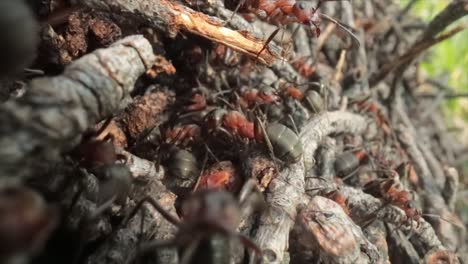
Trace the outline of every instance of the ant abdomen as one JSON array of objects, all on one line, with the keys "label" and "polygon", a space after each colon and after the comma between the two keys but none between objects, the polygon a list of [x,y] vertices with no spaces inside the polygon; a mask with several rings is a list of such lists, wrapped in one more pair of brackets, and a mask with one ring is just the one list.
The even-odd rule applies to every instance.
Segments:
[{"label": "ant abdomen", "polygon": [[283,161],[287,163],[293,163],[298,162],[301,158],[303,153],[303,149],[302,144],[297,134],[290,129],[284,125],[279,123],[273,123],[266,128],[266,132],[273,147],[274,154]]}]

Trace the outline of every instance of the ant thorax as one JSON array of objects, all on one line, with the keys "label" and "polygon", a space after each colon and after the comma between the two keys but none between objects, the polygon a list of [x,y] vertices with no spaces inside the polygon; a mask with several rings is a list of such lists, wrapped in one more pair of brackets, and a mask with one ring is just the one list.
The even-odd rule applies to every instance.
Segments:
[{"label": "ant thorax", "polygon": [[235,231],[235,229],[240,221],[240,209],[235,199],[229,193],[218,190],[202,190],[193,194],[190,198],[183,202],[182,209],[182,215],[185,222],[190,224],[187,228],[195,228],[210,229],[204,231],[221,232],[230,233]]}]

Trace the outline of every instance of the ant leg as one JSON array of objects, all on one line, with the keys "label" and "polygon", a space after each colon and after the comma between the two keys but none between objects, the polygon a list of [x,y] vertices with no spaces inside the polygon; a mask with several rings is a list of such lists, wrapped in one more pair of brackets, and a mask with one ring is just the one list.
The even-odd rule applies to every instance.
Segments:
[{"label": "ant leg", "polygon": [[202,239],[202,237],[200,236],[196,236],[189,244],[185,250],[184,251],[180,260],[179,264],[189,264],[191,259],[192,258]]},{"label": "ant leg", "polygon": [[[333,23],[334,23],[341,29],[350,35],[357,47],[360,47],[361,44],[359,38],[352,32],[350,28],[341,22],[325,14],[321,13],[319,14],[321,18]],[[315,23],[312,22],[312,24],[316,27],[316,31],[318,29],[320,34],[320,31]]]},{"label": "ant leg", "polygon": [[[212,152],[211,151],[208,146],[204,143],[207,150],[207,152],[205,152],[204,159],[202,164],[202,168],[201,169],[198,177],[193,188],[192,193],[198,190],[198,187],[200,183],[201,179],[201,177],[205,169],[206,164],[208,160],[208,151]],[[213,154],[212,154],[213,156],[215,155]],[[218,160],[217,162],[219,162]]]},{"label": "ant leg", "polygon": [[134,263],[139,257],[147,254],[151,252],[155,251],[155,249],[162,248],[173,247],[177,245],[176,241],[174,240],[167,240],[163,241],[157,240],[158,241],[154,241],[146,243],[140,247],[126,259],[125,263],[128,264]]},{"label": "ant leg", "polygon": [[406,237],[408,240],[412,237],[414,233],[414,229],[411,217],[410,219],[408,219],[411,226],[410,229],[409,233]]},{"label": "ant leg", "polygon": [[256,123],[259,127],[260,129],[259,133],[260,131],[263,135],[263,138],[267,146],[269,153],[270,157],[274,160],[278,160],[277,159],[274,154],[273,146],[270,140],[266,131],[265,127],[258,117],[256,117]]},{"label": "ant leg", "polygon": [[294,131],[298,136],[299,134],[299,130],[294,120],[294,119],[291,114],[288,114],[288,118],[289,118],[292,124]]},{"label": "ant leg", "polygon": [[240,233],[231,234],[238,238],[243,245],[247,248],[252,250],[253,251],[252,253],[251,260],[255,261],[255,260],[257,256],[261,257],[263,254],[263,253],[262,249],[257,246],[257,244],[248,237]]},{"label": "ant leg", "polygon": [[240,189],[238,200],[239,198],[239,204],[240,202],[241,206],[246,202],[247,196],[253,192],[255,190],[257,190],[257,186],[253,179],[250,179],[246,182],[245,182],[241,190]]},{"label": "ant leg", "polygon": [[95,135],[97,136],[95,137],[99,137],[110,125],[112,121],[112,117],[110,117],[105,120],[103,124],[100,128],[100,129],[96,131]]},{"label": "ant leg", "polygon": [[347,175],[342,178],[343,182],[355,175],[355,174],[359,171],[360,167],[356,168],[355,170],[351,172]]},{"label": "ant leg", "polygon": [[244,5],[246,0],[240,0],[238,3],[238,4],[234,10],[230,18],[222,24],[223,27],[227,25],[233,18],[242,5]]},{"label": "ant leg", "polygon": [[174,216],[170,213],[165,210],[159,203],[152,198],[148,196],[138,202],[138,203],[135,207],[130,213],[123,221],[123,223],[125,226],[128,222],[136,213],[143,205],[145,202],[148,203],[155,209],[167,220],[174,225],[178,227],[180,227],[181,224],[178,218]]},{"label": "ant leg", "polygon": [[83,254],[86,242],[84,241],[86,237],[86,233],[85,228],[87,224],[90,224],[98,218],[98,216],[102,215],[104,211],[105,211],[110,208],[115,200],[116,196],[113,197],[98,207],[88,216],[86,216],[80,220],[80,222],[78,225],[78,229],[80,232],[79,240],[76,252],[75,251],[72,263],[75,264],[79,263],[81,259],[82,254]]},{"label": "ant leg", "polygon": [[269,43],[270,43],[280,30],[279,26],[267,39],[261,50],[257,53],[256,58],[257,60],[258,58],[261,54],[267,47]]}]

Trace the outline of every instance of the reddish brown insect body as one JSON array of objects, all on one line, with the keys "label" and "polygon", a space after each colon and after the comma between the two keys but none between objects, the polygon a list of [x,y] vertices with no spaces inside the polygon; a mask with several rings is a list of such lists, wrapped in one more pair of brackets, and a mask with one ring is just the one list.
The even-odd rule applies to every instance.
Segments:
[{"label": "reddish brown insect body", "polygon": [[304,77],[309,77],[316,71],[315,66],[313,66],[310,62],[309,63],[305,57],[303,57],[293,61],[291,65],[295,68],[298,73]]},{"label": "reddish brown insect body", "polygon": [[241,138],[254,139],[255,135],[254,134],[254,124],[246,119],[246,117],[239,112],[235,111],[231,111],[226,114],[223,119],[223,126],[231,132],[231,133],[239,135]]},{"label": "reddish brown insect body", "polygon": [[245,106],[246,107],[252,107],[258,104],[271,104],[277,102],[280,98],[270,90],[266,89],[244,89],[244,90],[241,94],[241,105]]},{"label": "reddish brown insect body", "polygon": [[391,135],[391,130],[389,121],[380,108],[375,102],[363,101],[357,103],[358,108],[363,111],[370,113],[374,115],[377,121],[377,123],[383,130],[387,135]]},{"label": "reddish brown insect body", "polygon": [[205,121],[209,129],[213,131],[218,130],[224,130],[224,132],[233,136],[238,136],[244,139],[255,139],[254,124],[247,119],[243,114],[237,111],[227,111],[220,109],[218,109],[211,112],[205,117]]},{"label": "reddish brown insect body", "polygon": [[191,100],[191,104],[185,107],[185,110],[188,112],[196,111],[200,111],[206,108],[207,105],[205,97],[201,94],[194,94]]},{"label": "reddish brown insect body", "polygon": [[188,124],[190,125],[185,125],[172,128],[165,131],[165,139],[166,143],[172,143],[176,145],[186,145],[191,142],[197,141],[197,139],[199,139],[201,135],[201,129],[198,125],[194,124]]},{"label": "reddish brown insect body", "polygon": [[341,206],[344,212],[348,215],[350,215],[350,211],[347,204],[348,202],[346,198],[337,190],[336,190],[325,194],[326,197],[334,201]]},{"label": "reddish brown insect body", "polygon": [[305,97],[304,96],[303,92],[299,89],[293,86],[288,86],[284,88],[283,89],[283,93],[287,96],[289,96],[297,100],[301,100]]},{"label": "reddish brown insect body", "polygon": [[[256,244],[247,237],[237,232],[236,229],[241,220],[242,209],[240,204],[231,193],[224,190],[203,189],[195,192],[182,202],[181,213],[183,222],[164,209],[164,207],[150,197],[147,197],[139,202],[132,212],[131,212],[124,221],[126,224],[130,218],[133,217],[143,204],[147,202],[151,205],[169,221],[180,229],[173,240],[173,245],[177,246],[197,248],[204,238],[208,238],[215,234],[221,234],[230,237],[237,237],[248,248],[256,252],[257,255],[261,255],[262,251]],[[150,244],[139,249],[138,253],[143,254],[150,252],[154,252],[155,248],[161,247],[159,243],[154,244]],[[180,258],[188,263],[194,253],[192,250],[186,250]],[[125,263],[133,263],[131,259]]]},{"label": "reddish brown insect body", "polygon": [[403,210],[408,218],[418,221],[421,217],[422,212],[416,206],[415,202],[412,198],[411,193],[405,190],[401,190],[395,180],[389,179],[384,180],[378,180],[370,182],[364,186],[365,191],[370,193],[377,197],[379,197],[383,199],[387,202]]},{"label": "reddish brown insect body", "polygon": [[222,161],[217,163],[216,163],[204,172],[200,178],[198,189],[225,189],[233,193],[237,192],[241,189],[242,182],[239,174],[234,166],[231,161]]},{"label": "reddish brown insect body", "polygon": [[239,6],[237,7],[241,11],[246,11],[254,13],[259,17],[273,23],[285,25],[292,23],[300,23],[314,28],[317,38],[321,32],[319,27],[322,19],[325,19],[336,24],[350,35],[356,42],[359,46],[360,43],[357,37],[345,26],[336,20],[324,14],[321,14],[318,10],[322,2],[331,1],[343,1],[341,0],[319,0],[315,6],[312,6],[312,3],[307,1],[285,0],[240,0]]},{"label": "reddish brown insect body", "polygon": [[307,25],[314,26],[317,36],[320,35],[320,31],[319,27],[321,19],[317,11],[318,7],[311,7],[306,1],[284,0],[247,0],[241,5],[240,9],[247,10],[268,21],[283,25],[293,23],[295,22]]}]

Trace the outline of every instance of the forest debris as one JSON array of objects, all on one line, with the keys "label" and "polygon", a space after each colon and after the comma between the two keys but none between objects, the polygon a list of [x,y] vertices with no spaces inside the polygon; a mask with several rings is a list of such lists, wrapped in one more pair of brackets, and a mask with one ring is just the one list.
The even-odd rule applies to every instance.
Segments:
[{"label": "forest debris", "polygon": [[164,73],[170,75],[174,74],[176,71],[175,67],[173,66],[171,62],[166,60],[167,59],[160,55],[156,55],[156,59],[155,63],[150,70],[147,71],[147,75],[152,78],[156,78],[159,74]]},{"label": "forest debris", "polygon": [[[315,196],[303,210],[298,214],[298,220],[300,227],[299,241],[305,246],[315,248],[320,260],[329,263],[364,263],[378,261],[375,259],[369,259],[369,255],[379,256],[377,248],[370,243],[364,235],[360,228],[349,218],[338,204],[326,198],[319,196]],[[366,244],[374,253],[368,255],[361,252],[361,244]]]},{"label": "forest debris", "polygon": [[[373,213],[377,213],[376,217],[388,223],[391,223],[403,230],[405,233],[412,232],[414,238],[416,238],[423,245],[423,250],[427,251],[436,248],[445,248],[442,244],[431,225],[422,218],[417,225],[414,220],[408,221],[407,217],[404,211],[393,206],[388,206],[382,207],[383,205],[382,201],[358,189],[346,186],[341,186],[342,193],[348,201],[349,206],[353,208],[352,215],[353,220],[359,221]],[[403,225],[401,224],[405,222],[409,224]]]},{"label": "forest debris", "polygon": [[161,89],[150,89],[158,87],[151,87],[147,94],[135,97],[132,103],[126,108],[122,114],[118,116],[118,122],[120,126],[124,131],[127,136],[127,141],[134,142],[140,138],[144,132],[146,132],[158,125],[161,121],[161,115],[164,110],[166,110],[167,106],[173,104],[175,100],[175,93],[165,88]]},{"label": "forest debris", "polygon": [[420,263],[425,264],[437,264],[441,263],[450,264],[455,264],[460,263],[456,255],[452,252],[447,250],[441,249],[434,249],[426,253],[422,262]]},{"label": "forest debris", "polygon": [[141,178],[147,179],[148,178],[159,180],[162,180],[165,176],[165,170],[161,167],[157,168],[155,163],[145,159],[141,158],[130,153],[122,149],[117,148],[117,153],[122,155],[126,157],[125,164],[128,167],[133,177],[140,181],[145,181]]},{"label": "forest debris", "polygon": [[0,189],[0,210],[1,214],[0,223],[0,235],[2,239],[0,251],[0,263],[14,263],[19,259],[27,259],[42,250],[50,234],[58,225],[59,215],[55,207],[49,206],[43,198],[35,191],[30,188],[19,186],[4,187]]},{"label": "forest debris", "polygon": [[433,46],[443,41],[468,28],[468,25],[461,25],[456,27],[448,32],[441,35],[435,38],[427,39],[420,42],[415,43],[409,50],[402,55],[387,63],[383,65],[377,73],[371,76],[370,81],[370,86],[373,87],[381,81],[390,73],[396,69],[412,62],[415,58],[428,49]]},{"label": "forest debris", "polygon": [[4,124],[0,131],[0,176],[24,176],[34,172],[34,168],[43,167],[47,161],[58,160],[60,152],[71,148],[75,144],[79,134],[98,121],[110,116],[124,107],[129,94],[133,90],[136,79],[153,64],[154,58],[151,46],[146,39],[140,36],[131,36],[113,44],[110,48],[98,50],[74,62],[66,68],[62,75],[35,79],[29,85],[27,93],[20,99],[7,102],[0,106],[0,119]]},{"label": "forest debris", "polygon": [[309,121],[302,130],[300,134],[300,139],[304,147],[303,159],[300,161],[284,169],[280,172],[278,177],[273,179],[268,186],[266,193],[266,199],[270,207],[261,215],[259,225],[256,231],[255,240],[261,248],[267,251],[264,256],[269,263],[281,263],[284,253],[287,248],[290,230],[292,229],[297,212],[297,208],[304,196],[304,174],[316,165],[313,159],[315,151],[324,137],[333,133],[351,133],[360,134],[366,127],[366,119],[360,116],[347,112],[335,111],[337,112],[326,112],[316,116]]},{"label": "forest debris", "polygon": [[[103,246],[98,248],[86,261],[87,264],[102,263],[110,263],[124,264],[129,257],[135,252],[135,248],[140,244],[153,240],[166,240],[171,238],[175,235],[176,228],[151,206],[144,204],[141,210],[144,214],[137,214],[129,221],[127,225],[120,228],[107,239]],[[158,178],[149,177],[147,182],[143,185],[136,184],[132,196],[134,201],[130,207],[131,210],[144,196],[148,196],[157,201],[171,214],[175,215],[175,210],[174,205],[176,197],[173,193],[167,190]],[[163,263],[178,263],[175,249],[161,250],[157,255],[157,259]]]},{"label": "forest debris", "polygon": [[275,61],[281,57],[277,47],[270,43],[263,51],[264,42],[250,35],[224,27],[219,20],[199,12],[194,11],[189,8],[174,2],[166,0],[161,0],[156,2],[149,0],[128,1],[124,0],[77,0],[77,2],[86,6],[104,11],[123,13],[145,21],[164,31],[169,31],[170,35],[174,36],[180,28],[192,33],[209,39],[215,42],[223,44],[235,50],[256,58],[263,63],[270,65]]}]

